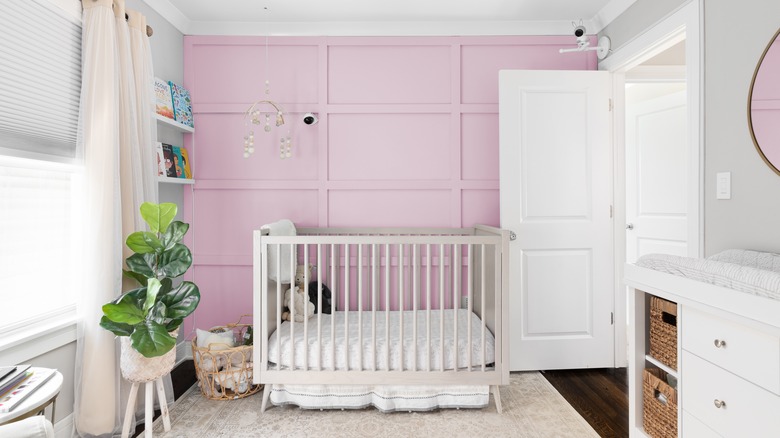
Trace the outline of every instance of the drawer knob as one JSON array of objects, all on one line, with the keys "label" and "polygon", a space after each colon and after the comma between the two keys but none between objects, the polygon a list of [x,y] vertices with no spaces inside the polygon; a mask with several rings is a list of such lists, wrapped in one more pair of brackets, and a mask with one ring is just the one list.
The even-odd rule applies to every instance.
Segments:
[{"label": "drawer knob", "polygon": [[714,402],[715,407],[720,409],[721,408],[725,408],[726,406],[726,402],[718,399],[715,399]]},{"label": "drawer knob", "polygon": [[725,340],[715,339],[714,342],[715,347],[718,348],[723,348],[726,346],[726,342]]}]

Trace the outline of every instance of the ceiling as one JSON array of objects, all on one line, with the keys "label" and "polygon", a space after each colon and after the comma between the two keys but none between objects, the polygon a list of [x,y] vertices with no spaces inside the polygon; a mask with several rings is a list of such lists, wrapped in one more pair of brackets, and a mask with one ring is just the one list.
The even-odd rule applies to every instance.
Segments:
[{"label": "ceiling", "polygon": [[474,1],[452,0],[237,0],[144,0],[147,5],[159,13],[185,34],[221,35],[526,35],[569,34],[572,30],[572,21],[582,21],[589,34],[595,34],[637,0],[486,0]]}]

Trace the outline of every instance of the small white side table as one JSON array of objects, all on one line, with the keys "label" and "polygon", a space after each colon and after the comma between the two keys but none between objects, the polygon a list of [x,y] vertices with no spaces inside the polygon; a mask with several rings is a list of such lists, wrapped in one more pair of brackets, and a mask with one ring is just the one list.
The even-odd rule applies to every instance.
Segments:
[{"label": "small white side table", "polygon": [[[56,399],[61,389],[63,381],[63,375],[57,370],[54,375],[46,382],[32,393],[21,403],[10,412],[0,414],[0,425],[17,421],[29,417],[43,413],[46,407],[51,404],[52,405],[51,418],[51,422],[54,423],[55,417]],[[46,370],[46,368],[36,367],[31,367],[30,370],[34,372],[38,372]]]}]

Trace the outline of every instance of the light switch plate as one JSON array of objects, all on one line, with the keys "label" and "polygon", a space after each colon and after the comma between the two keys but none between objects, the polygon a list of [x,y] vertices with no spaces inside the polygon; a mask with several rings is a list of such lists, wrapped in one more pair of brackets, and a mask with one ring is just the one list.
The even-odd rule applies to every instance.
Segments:
[{"label": "light switch plate", "polygon": [[720,172],[716,174],[716,199],[731,199],[731,172]]}]

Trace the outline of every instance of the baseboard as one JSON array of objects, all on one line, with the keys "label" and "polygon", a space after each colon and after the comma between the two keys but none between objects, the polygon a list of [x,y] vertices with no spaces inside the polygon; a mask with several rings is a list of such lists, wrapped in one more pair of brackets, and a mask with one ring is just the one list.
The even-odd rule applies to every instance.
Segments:
[{"label": "baseboard", "polygon": [[53,425],[54,428],[55,438],[71,438],[73,433],[73,414],[70,414]]},{"label": "baseboard", "polygon": [[182,342],[176,345],[176,364],[177,366],[184,362],[188,360],[193,360],[192,347],[190,342]]}]

